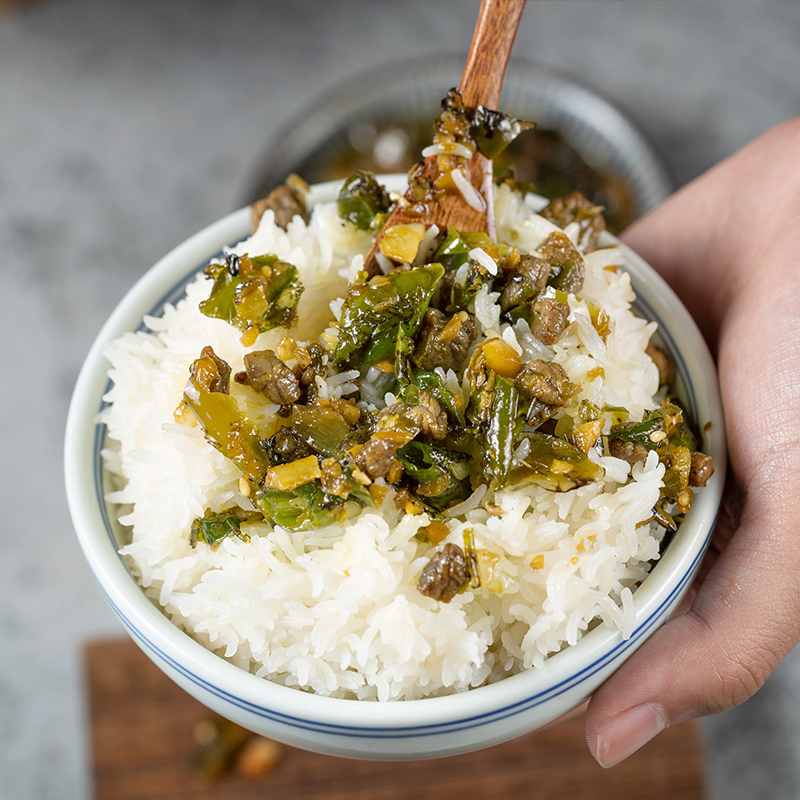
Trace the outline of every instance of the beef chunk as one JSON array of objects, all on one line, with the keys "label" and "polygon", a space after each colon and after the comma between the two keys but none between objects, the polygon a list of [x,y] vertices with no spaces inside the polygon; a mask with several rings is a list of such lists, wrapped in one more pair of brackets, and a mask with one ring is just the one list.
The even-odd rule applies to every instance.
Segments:
[{"label": "beef chunk", "polygon": [[429,308],[424,317],[417,346],[412,357],[414,363],[423,369],[433,371],[437,366],[445,370],[458,370],[465,358],[469,347],[477,335],[477,330],[470,315],[463,311],[456,313],[448,320],[444,314],[436,309]]},{"label": "beef chunk", "polygon": [[691,463],[689,481],[689,485],[695,487],[701,487],[705,486],[709,478],[713,475],[714,471],[711,457],[698,451],[691,453]]},{"label": "beef chunk", "polygon": [[509,281],[504,288],[499,299],[501,307],[504,311],[535,299],[544,289],[550,273],[550,265],[547,261],[532,255],[522,255]]},{"label": "beef chunk", "polygon": [[248,352],[244,358],[244,363],[248,382],[252,388],[262,393],[272,402],[278,405],[285,406],[296,402],[300,399],[301,393],[299,382],[293,371],[271,350]]},{"label": "beef chunk", "polygon": [[231,369],[230,365],[223,359],[218,357],[211,346],[205,346],[201,352],[201,358],[208,358],[213,362],[214,368],[209,372],[207,384],[208,391],[228,394],[230,385]]},{"label": "beef chunk", "polygon": [[609,451],[612,456],[626,461],[632,465],[647,458],[648,452],[646,448],[640,444],[631,442],[621,439],[613,437],[609,439]]},{"label": "beef chunk", "polygon": [[286,427],[280,429],[270,438],[263,443],[270,457],[270,462],[272,466],[288,463],[315,454],[314,450],[301,440],[291,428]]},{"label": "beef chunk", "polygon": [[443,439],[447,434],[448,427],[446,414],[433,396],[426,392],[421,392],[419,403],[414,405],[399,402],[382,409],[377,420],[378,429],[369,439],[356,456],[356,464],[373,479],[385,478],[392,484],[402,477],[402,465],[396,455],[399,448],[406,444],[419,434],[435,439]]},{"label": "beef chunk", "polygon": [[554,298],[543,298],[534,305],[535,320],[532,330],[533,335],[541,342],[548,345],[554,344],[560,337],[567,325],[567,318],[569,314],[569,307]]},{"label": "beef chunk", "polygon": [[594,204],[578,192],[574,192],[567,197],[555,199],[541,211],[541,215],[562,229],[572,222],[578,222],[580,229],[578,240],[578,248],[585,253],[595,250],[600,236],[605,229],[605,221],[602,214],[603,208]]},{"label": "beef chunk", "polygon": [[570,397],[574,395],[578,388],[569,379],[563,368],[558,363],[539,360],[532,360],[518,374],[515,379],[515,388],[528,397],[539,400],[550,406],[567,406]]},{"label": "beef chunk", "polygon": [[437,400],[430,393],[422,391],[420,395],[420,403],[411,407],[411,414],[419,420],[422,434],[438,440],[444,438],[447,434],[447,416]]},{"label": "beef chunk", "polygon": [[[446,412],[442,408],[438,401],[428,392],[422,391],[420,395],[418,404],[412,405],[400,402],[384,408],[380,413],[381,418],[391,415],[400,415],[409,423],[418,429],[414,434],[418,432],[437,440],[445,438],[448,429]],[[408,426],[403,429],[409,431]]]},{"label": "beef chunk", "polygon": [[321,464],[321,475],[320,480],[322,488],[326,493],[338,496],[346,499],[349,495],[349,489],[343,468],[337,460],[333,458],[325,458]]},{"label": "beef chunk", "polygon": [[297,175],[292,175],[287,179],[286,183],[276,188],[266,197],[255,202],[251,209],[251,226],[254,232],[257,229],[263,214],[270,209],[274,212],[276,225],[285,230],[295,216],[300,216],[308,223],[309,217],[305,203],[305,194],[308,190],[308,186]]},{"label": "beef chunk", "polygon": [[550,276],[548,283],[557,289],[574,294],[581,290],[585,274],[585,266],[583,258],[567,236],[561,232],[552,232],[535,253],[550,265]]},{"label": "beef chunk", "polygon": [[671,385],[675,378],[676,370],[675,365],[671,358],[662,348],[651,343],[646,347],[646,352],[654,362],[658,370],[659,378],[659,385]]},{"label": "beef chunk", "polygon": [[356,461],[360,469],[367,473],[372,479],[385,478],[392,482],[398,479],[402,473],[402,466],[396,456],[397,451],[405,442],[400,438],[379,433],[372,436],[357,454]]},{"label": "beef chunk", "polygon": [[465,555],[461,548],[451,543],[445,543],[437,551],[423,570],[418,582],[418,590],[424,595],[445,603],[449,602],[469,580],[469,572]]}]

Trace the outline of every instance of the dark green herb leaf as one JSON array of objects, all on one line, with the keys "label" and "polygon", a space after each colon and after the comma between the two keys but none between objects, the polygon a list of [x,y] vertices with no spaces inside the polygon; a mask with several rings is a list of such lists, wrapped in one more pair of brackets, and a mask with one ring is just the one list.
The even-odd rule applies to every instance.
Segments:
[{"label": "dark green herb leaf", "polygon": [[338,208],[340,216],[356,225],[359,229],[377,231],[382,225],[394,205],[389,195],[384,188],[376,179],[374,174],[365,170],[359,170],[344,183],[338,197]]},{"label": "dark green herb leaf", "polygon": [[471,128],[472,135],[479,150],[487,157],[493,159],[497,156],[522,133],[535,127],[535,123],[520,120],[498,111],[479,106],[472,111]]}]

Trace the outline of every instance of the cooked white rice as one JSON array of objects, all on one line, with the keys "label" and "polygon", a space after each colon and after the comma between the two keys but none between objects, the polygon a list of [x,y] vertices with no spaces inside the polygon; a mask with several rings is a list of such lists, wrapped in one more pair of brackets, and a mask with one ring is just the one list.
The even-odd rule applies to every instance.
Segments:
[{"label": "cooked white rice", "polygon": [[[209,283],[201,277],[187,287],[186,299],[146,322],[149,331],[127,334],[107,348],[113,382],[102,419],[108,428],[107,467],[118,479],[119,489],[108,495],[131,539],[121,552],[147,594],[177,624],[215,652],[266,679],[327,695],[382,700],[418,698],[468,689],[524,669],[540,667],[548,656],[577,641],[591,624],[605,624],[629,636],[634,626],[631,594],[659,554],[660,530],[644,524],[659,496],[663,470],[654,453],[635,467],[612,457],[597,458],[605,469],[605,479],[562,494],[531,486],[495,493],[488,511],[480,491],[448,513],[449,541],[462,544],[465,528],[473,529],[476,546],[499,554],[496,585],[460,593],[448,604],[421,595],[415,585],[431,551],[414,537],[430,521],[427,515],[400,514],[389,501],[380,509],[366,509],[346,523],[311,532],[291,532],[263,523],[242,524],[251,542],[228,536],[217,549],[189,544],[189,531],[194,518],[237,505],[252,507],[240,491],[240,471],[207,443],[200,428],[178,424],[172,419],[192,362],[206,344],[238,370],[245,352],[236,328],[201,314],[196,306],[208,296]],[[476,316],[484,332],[502,337],[527,358],[554,358],[594,405],[625,406],[636,420],[651,406],[659,383],[656,368],[644,351],[654,327],[631,313],[633,294],[619,251],[606,249],[588,255],[581,299],[570,296],[570,326],[552,348],[537,342],[525,322],[501,326],[496,294],[483,289],[476,299]],[[309,225],[296,218],[284,232],[267,212],[253,238],[235,248],[236,253],[273,253],[297,266],[306,289],[299,306],[300,328],[291,332],[298,339],[319,337],[340,307],[336,300],[361,267],[371,238],[338,218],[334,204],[318,206]],[[527,251],[534,250],[554,228],[513,193],[501,187],[496,199],[498,237]],[[267,424],[277,409],[267,403],[256,404],[249,389],[233,383],[230,391],[253,416]],[[591,325],[586,300],[606,309],[614,322],[605,342]],[[376,406],[386,403],[379,371],[372,369],[365,379],[364,396]],[[286,331],[274,330],[260,336],[254,348],[274,347]],[[348,391],[353,374],[321,388],[330,395]],[[461,391],[455,374],[444,375],[449,387]]]}]

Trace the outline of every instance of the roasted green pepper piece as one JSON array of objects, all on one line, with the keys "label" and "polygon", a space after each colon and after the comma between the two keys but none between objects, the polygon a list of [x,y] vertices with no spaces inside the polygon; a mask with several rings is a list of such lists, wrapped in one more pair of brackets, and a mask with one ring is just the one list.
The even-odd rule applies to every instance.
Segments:
[{"label": "roasted green pepper piece", "polygon": [[349,221],[362,230],[376,231],[382,226],[394,204],[385,189],[376,179],[374,174],[366,170],[359,170],[344,182],[338,196],[338,210],[341,217]]},{"label": "roasted green pepper piece", "polygon": [[261,482],[269,467],[269,457],[261,442],[261,436],[254,422],[241,412],[235,399],[228,394],[208,389],[215,375],[220,371],[213,353],[196,359],[191,366],[189,379],[183,393],[183,401],[195,416],[209,442],[220,452],[235,463],[247,479],[257,484]]},{"label": "roasted green pepper piece", "polygon": [[215,280],[209,298],[199,304],[200,311],[207,316],[224,320],[235,326],[244,332],[254,330],[258,333],[280,326],[288,328],[296,323],[296,307],[304,288],[298,277],[297,268],[273,255],[267,255],[250,258],[245,256],[229,256],[224,263],[214,263],[205,268],[205,275]]},{"label": "roasted green pepper piece", "polygon": [[448,272],[456,270],[468,260],[470,250],[480,247],[496,261],[501,260],[511,249],[505,245],[500,245],[493,240],[485,232],[473,232],[461,233],[450,226],[434,257],[434,261],[441,263]]},{"label": "roasted green pepper piece", "polygon": [[418,492],[428,504],[440,511],[453,501],[464,499],[470,494],[469,473],[469,464],[463,454],[415,440],[405,445],[397,451],[397,457],[402,464],[407,475],[419,483]]},{"label": "roasted green pepper piece", "polygon": [[318,482],[314,481],[290,491],[273,489],[264,489],[257,493],[257,504],[265,516],[275,524],[290,530],[309,530],[326,526],[343,520],[348,516],[349,508],[347,501],[335,495],[325,493]]},{"label": "roasted green pepper piece", "polygon": [[701,446],[700,437],[693,428],[688,414],[677,399],[673,398],[668,398],[669,401],[665,407],[675,406],[681,413],[681,419],[675,424],[674,429],[669,437],[671,445],[686,447],[692,452],[700,450]]},{"label": "roasted green pepper piece", "polygon": [[670,438],[677,433],[682,434],[683,411],[676,405],[668,404],[648,412],[641,423],[623,423],[612,427],[610,433],[611,437],[638,444],[649,450],[655,450],[661,455],[667,451]]},{"label": "roasted green pepper piece", "polygon": [[479,106],[473,110],[470,129],[478,149],[487,157],[493,159],[497,156],[522,133],[535,127],[535,123],[527,121],[519,120],[504,113]]},{"label": "roasted green pepper piece", "polygon": [[312,448],[316,453],[328,457],[336,456],[345,440],[351,435],[352,429],[340,414],[333,409],[318,405],[307,406],[295,405],[293,408],[291,429],[296,436]]},{"label": "roasted green pepper piece", "polygon": [[513,379],[496,376],[495,378],[484,443],[487,475],[499,486],[503,486],[508,482],[514,456],[514,444],[519,422],[517,418],[519,407],[519,393],[515,387]]},{"label": "roasted green pepper piece", "polygon": [[234,535],[246,542],[250,541],[249,536],[241,532],[241,522],[248,518],[244,514],[231,511],[225,511],[215,514],[208,510],[202,518],[195,519],[191,526],[190,537],[190,544],[194,549],[199,541],[215,548],[226,537]]},{"label": "roasted green pepper piece", "polygon": [[355,367],[372,364],[395,358],[401,324],[405,336],[412,337],[419,328],[432,296],[445,270],[440,264],[430,264],[417,268],[373,277],[369,282],[353,284],[348,290],[338,324],[338,340],[331,359],[334,366],[347,363]]},{"label": "roasted green pepper piece", "polygon": [[565,440],[543,433],[533,432],[524,435],[530,441],[530,451],[524,460],[524,466],[513,469],[511,475],[511,482],[518,483],[530,482],[553,491],[566,491],[602,478],[604,474],[603,468],[590,460],[587,455]]},{"label": "roasted green pepper piece", "polygon": [[[503,151],[522,132],[535,127],[535,123],[518,120],[504,113],[488,109],[482,106],[473,107],[465,106],[460,92],[454,88],[449,91],[447,96],[442,102],[443,112],[435,123],[435,130],[446,128],[457,132],[460,127],[468,127],[467,136],[462,138],[471,139],[480,152],[488,158],[493,159]],[[454,121],[453,116],[464,121],[459,124]]]},{"label": "roasted green pepper piece", "polygon": [[469,252],[476,248],[481,248],[497,263],[499,272],[504,269],[503,264],[512,248],[504,245],[499,245],[482,232],[461,233],[450,227],[447,232],[433,259],[444,266],[447,273],[454,273],[467,264],[466,274],[460,272],[456,280],[451,280],[448,302],[444,305],[449,313],[459,310],[467,310],[478,291],[485,282],[491,283],[496,279],[482,264],[469,258]]}]

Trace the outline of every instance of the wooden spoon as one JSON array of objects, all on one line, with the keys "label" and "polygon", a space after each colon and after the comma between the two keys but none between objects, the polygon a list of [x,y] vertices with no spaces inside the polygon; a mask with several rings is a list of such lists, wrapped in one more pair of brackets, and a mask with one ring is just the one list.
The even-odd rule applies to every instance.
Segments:
[{"label": "wooden spoon", "polygon": [[[459,87],[465,106],[474,107],[480,105],[492,109],[497,107],[510,54],[525,4],[525,0],[482,0],[481,6],[465,68]],[[375,255],[384,232],[395,225],[412,223],[435,224],[441,229],[451,226],[462,232],[483,231],[495,239],[492,161],[477,150],[468,163],[467,174],[470,182],[482,198],[481,209],[477,209],[468,203],[460,192],[441,194],[429,203],[418,203],[407,193],[408,204],[398,204],[382,226],[365,260],[365,268],[370,275],[378,274],[380,270]],[[436,156],[429,156],[425,161],[422,175],[433,180],[440,174]]]}]

